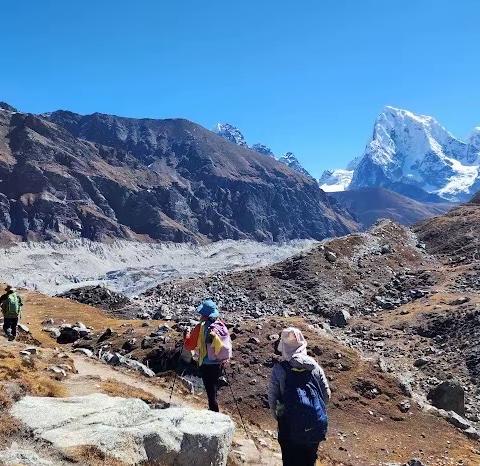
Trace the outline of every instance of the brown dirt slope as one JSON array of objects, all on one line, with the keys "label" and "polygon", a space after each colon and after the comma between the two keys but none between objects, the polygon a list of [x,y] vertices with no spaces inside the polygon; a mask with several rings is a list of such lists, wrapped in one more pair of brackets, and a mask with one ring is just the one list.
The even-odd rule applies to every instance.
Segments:
[{"label": "brown dirt slope", "polygon": [[440,215],[453,208],[455,204],[446,202],[442,203],[426,202],[421,202],[383,188],[376,187],[372,188],[365,188],[334,193],[329,194],[343,206],[353,213],[357,220],[367,229],[379,219],[384,218],[389,219],[404,225],[411,225],[428,218]]},{"label": "brown dirt slope", "polygon": [[478,233],[480,224],[480,194],[477,194],[470,203],[465,204],[454,209],[444,215],[424,221],[413,228],[420,240],[425,242],[430,253],[438,255],[451,262],[468,262],[480,260],[480,238]]}]

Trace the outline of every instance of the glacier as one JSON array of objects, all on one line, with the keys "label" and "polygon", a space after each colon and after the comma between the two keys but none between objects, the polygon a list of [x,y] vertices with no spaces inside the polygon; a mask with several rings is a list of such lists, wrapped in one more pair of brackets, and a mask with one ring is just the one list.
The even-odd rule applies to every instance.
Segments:
[{"label": "glacier", "polygon": [[103,285],[114,291],[120,292],[130,296],[135,296],[160,283],[174,279],[201,276],[223,271],[229,271],[260,267],[272,264],[309,249],[318,243],[313,240],[295,240],[283,243],[260,243],[248,240],[225,240],[203,245],[184,243],[148,243],[120,240],[109,243],[101,243],[83,239],[73,239],[61,243],[51,242],[22,242],[7,248],[0,249],[0,281],[16,286],[38,291],[48,294],[57,294],[73,288],[90,285]]}]

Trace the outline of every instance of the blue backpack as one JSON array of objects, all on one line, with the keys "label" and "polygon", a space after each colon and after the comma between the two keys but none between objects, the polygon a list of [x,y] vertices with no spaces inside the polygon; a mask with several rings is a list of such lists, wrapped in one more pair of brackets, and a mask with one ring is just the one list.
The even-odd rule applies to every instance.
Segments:
[{"label": "blue backpack", "polygon": [[317,381],[313,376],[311,371],[293,368],[287,361],[281,363],[286,373],[285,388],[282,399],[282,403],[284,406],[284,412],[279,421],[279,434],[293,443],[302,444],[319,442],[325,440],[328,426],[328,419],[325,402],[321,389]]}]

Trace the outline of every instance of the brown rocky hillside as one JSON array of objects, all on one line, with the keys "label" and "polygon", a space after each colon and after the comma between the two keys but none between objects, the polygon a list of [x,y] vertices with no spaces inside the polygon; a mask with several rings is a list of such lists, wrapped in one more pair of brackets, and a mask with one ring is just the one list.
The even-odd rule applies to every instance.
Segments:
[{"label": "brown rocky hillside", "polygon": [[97,240],[112,238],[201,242],[228,238],[237,239],[248,238],[263,241],[280,241],[295,238],[320,238],[345,234],[357,227],[350,216],[322,192],[315,181],[290,169],[272,158],[235,145],[196,124],[186,120],[139,120],[99,114],[81,116],[65,111],[41,116],[13,111],[11,107],[0,108],[0,230],[4,239],[42,240],[81,237]]}]

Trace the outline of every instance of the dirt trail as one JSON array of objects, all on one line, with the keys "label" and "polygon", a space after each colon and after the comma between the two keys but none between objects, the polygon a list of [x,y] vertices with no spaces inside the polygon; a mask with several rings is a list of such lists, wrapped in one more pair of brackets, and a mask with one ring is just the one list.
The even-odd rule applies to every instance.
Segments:
[{"label": "dirt trail", "polygon": [[[138,376],[132,376],[122,371],[119,371],[103,363],[74,354],[70,355],[74,361],[77,373],[64,382],[69,391],[69,396],[80,396],[98,392],[98,385],[95,385],[95,380],[101,381],[114,380],[126,385],[143,390],[157,398],[163,402],[169,402],[169,392],[163,388],[138,378]],[[185,404],[175,393],[172,397],[172,404]]]}]

